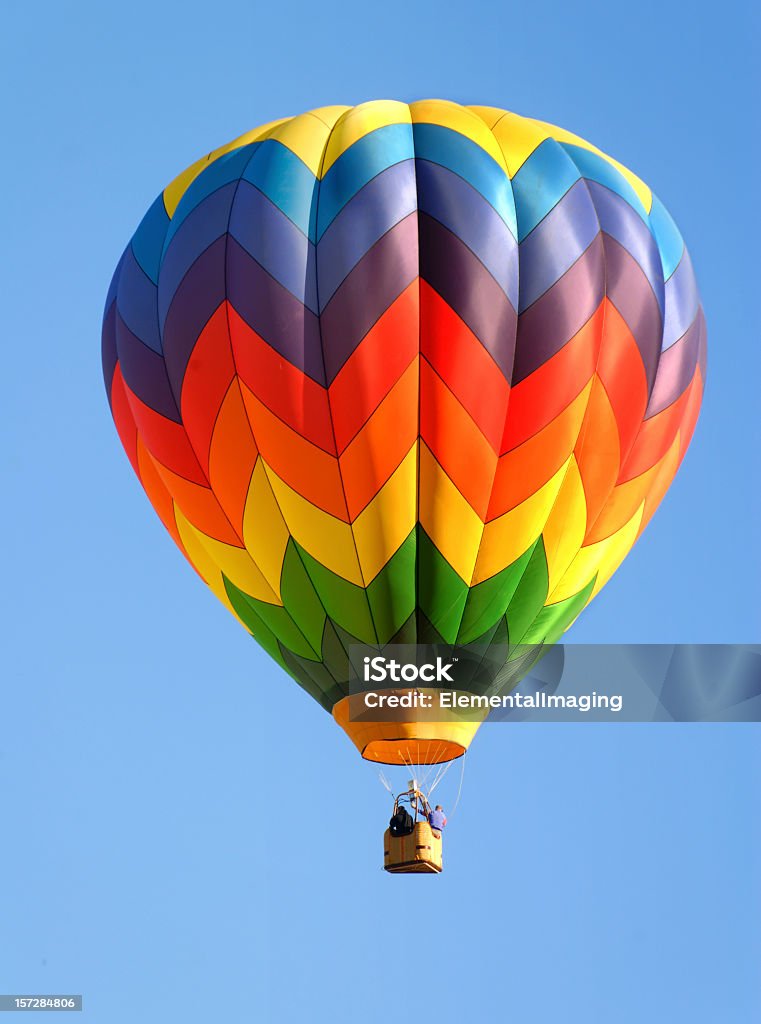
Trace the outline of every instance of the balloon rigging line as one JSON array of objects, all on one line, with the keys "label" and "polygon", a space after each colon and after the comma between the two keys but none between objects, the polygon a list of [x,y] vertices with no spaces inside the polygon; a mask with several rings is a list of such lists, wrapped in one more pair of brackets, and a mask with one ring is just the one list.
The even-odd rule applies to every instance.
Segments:
[{"label": "balloon rigging line", "polygon": [[451,760],[442,765],[440,765],[429,791],[429,796],[434,792],[436,788],[446,775],[452,763]]},{"label": "balloon rigging line", "polygon": [[463,753],[462,758],[462,762],[460,780],[456,799],[453,808],[449,815],[450,820],[454,814],[459,804],[463,785],[465,762],[465,756]]},{"label": "balloon rigging line", "polygon": [[424,784],[427,786],[429,780],[436,763],[437,750],[434,750],[434,756],[432,760],[428,762],[428,755],[430,752],[430,743],[429,748],[426,752],[426,765],[427,765],[424,778]]},{"label": "balloon rigging line", "polygon": [[435,783],[439,776],[441,770],[441,766],[437,764],[436,767],[436,771],[433,777],[433,782],[428,787],[428,792],[427,794],[430,798],[430,794],[434,791],[433,790]]},{"label": "balloon rigging line", "polygon": [[442,781],[450,767],[452,762],[449,761],[439,767],[439,769],[431,787],[430,792],[432,793],[439,784]]},{"label": "balloon rigging line", "polygon": [[382,770],[378,771],[378,777],[381,783],[388,792],[393,796],[394,794],[392,789]]}]

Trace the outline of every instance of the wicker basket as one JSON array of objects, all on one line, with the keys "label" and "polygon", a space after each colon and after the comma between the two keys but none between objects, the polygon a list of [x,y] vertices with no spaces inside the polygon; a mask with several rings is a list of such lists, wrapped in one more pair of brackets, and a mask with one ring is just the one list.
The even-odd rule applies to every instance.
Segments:
[{"label": "wicker basket", "polygon": [[387,829],[384,835],[384,870],[393,873],[440,873],[442,869],[442,838],[434,834],[428,822],[416,822],[412,834],[401,837],[393,837]]}]

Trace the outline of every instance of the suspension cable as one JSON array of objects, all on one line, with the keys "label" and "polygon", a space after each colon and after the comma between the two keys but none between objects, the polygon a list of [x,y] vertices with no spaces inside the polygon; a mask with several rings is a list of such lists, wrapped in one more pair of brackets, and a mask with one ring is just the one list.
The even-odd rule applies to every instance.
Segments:
[{"label": "suspension cable", "polygon": [[456,800],[451,812],[448,817],[451,818],[454,814],[459,804],[463,786],[465,763],[465,753],[462,756],[462,763],[460,779]]}]

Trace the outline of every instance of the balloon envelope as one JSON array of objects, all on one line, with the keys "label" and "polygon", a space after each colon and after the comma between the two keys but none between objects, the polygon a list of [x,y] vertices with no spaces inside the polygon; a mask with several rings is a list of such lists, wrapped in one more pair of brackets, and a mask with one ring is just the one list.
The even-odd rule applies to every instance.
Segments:
[{"label": "balloon envelope", "polygon": [[112,412],[123,445],[154,508],[181,550],[210,588],[279,664],[341,723],[367,758],[414,761],[413,742],[435,741],[438,761],[463,753],[475,727],[353,723],[348,712],[348,653],[355,644],[422,643],[504,645],[554,643],[619,566],[661,501],[690,442],[705,379],[705,325],[688,252],[664,206],[636,176],[587,142],[559,128],[493,108],[383,101],[314,111],[255,129],[188,167],[153,203],[119,261],[108,296],[103,327],[103,366]]}]

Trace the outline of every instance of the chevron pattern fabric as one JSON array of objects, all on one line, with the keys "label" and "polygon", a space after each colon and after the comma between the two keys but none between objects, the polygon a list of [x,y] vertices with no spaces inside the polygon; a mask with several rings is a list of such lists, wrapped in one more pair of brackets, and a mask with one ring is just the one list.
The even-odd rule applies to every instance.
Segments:
[{"label": "chevron pattern fabric", "polygon": [[705,378],[706,329],[689,255],[668,212],[637,177],[585,141],[559,128],[497,109],[435,101],[324,108],[257,128],[194,164],[166,188],[149,209],[117,266],[105,307],[102,361],[112,412],[124,448],[152,504],[176,543],[208,586],[277,662],[329,711],[347,694],[347,648],[353,643],[553,643],[612,575],[648,523],[683,459],[697,419]]}]

